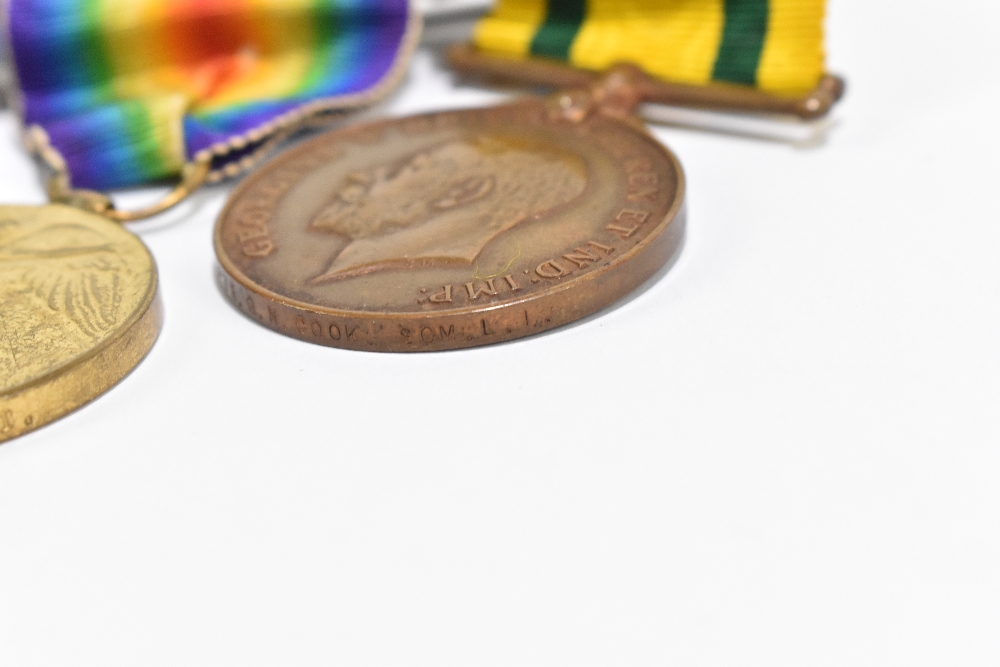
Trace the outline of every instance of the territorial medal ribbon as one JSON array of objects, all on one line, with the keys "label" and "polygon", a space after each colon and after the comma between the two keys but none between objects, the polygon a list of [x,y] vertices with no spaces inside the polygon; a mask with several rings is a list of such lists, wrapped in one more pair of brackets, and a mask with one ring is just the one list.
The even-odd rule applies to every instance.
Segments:
[{"label": "territorial medal ribbon", "polygon": [[477,25],[473,45],[483,53],[526,59],[556,59],[587,70],[605,70],[619,62],[632,62],[657,79],[684,84],[703,85],[714,83],[743,84],[775,95],[798,96],[817,87],[824,75],[823,22],[825,0],[500,0],[494,10]]},{"label": "territorial medal ribbon", "polygon": [[6,41],[17,84],[12,100],[26,126],[42,130],[44,140],[63,161],[74,188],[106,189],[147,183],[179,174],[185,164],[197,159],[208,164],[208,181],[237,173],[251,166],[268,140],[310,118],[374,102],[400,79],[419,33],[419,21],[405,0],[8,0],[5,7]]}]

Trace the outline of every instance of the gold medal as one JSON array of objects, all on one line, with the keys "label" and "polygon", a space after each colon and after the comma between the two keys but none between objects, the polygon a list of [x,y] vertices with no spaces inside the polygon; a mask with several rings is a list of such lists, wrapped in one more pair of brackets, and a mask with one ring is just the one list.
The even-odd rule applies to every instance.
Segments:
[{"label": "gold medal", "polygon": [[0,206],[0,443],[51,422],[98,397],[127,375],[148,354],[160,331],[162,316],[158,297],[156,267],[148,250],[137,237],[101,216],[67,206],[53,205],[36,207]]},{"label": "gold medal", "polygon": [[202,158],[185,165],[178,186],[157,203],[135,212],[116,209],[108,197],[98,192],[72,187],[64,158],[50,146],[46,132],[34,126],[25,133],[26,144],[50,172],[45,186],[53,204],[42,206],[0,206],[0,443],[22,435],[76,410],[113,387],[141,362],[155,343],[163,322],[155,262],[143,242],[120,223],[152,216],[177,204],[207,180],[210,160]]}]

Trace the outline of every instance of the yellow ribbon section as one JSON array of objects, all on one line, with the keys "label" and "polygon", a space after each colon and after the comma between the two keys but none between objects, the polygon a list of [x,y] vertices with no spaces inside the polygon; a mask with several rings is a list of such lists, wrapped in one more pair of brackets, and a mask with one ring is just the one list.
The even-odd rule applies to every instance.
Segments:
[{"label": "yellow ribbon section", "polygon": [[824,2],[820,0],[769,0],[768,36],[765,42],[757,73],[758,86],[765,90],[781,93],[796,94],[811,90],[825,73],[825,61],[823,24],[824,14]]},{"label": "yellow ribbon section", "polygon": [[586,69],[603,70],[619,62],[633,62],[652,74],[665,80],[702,85],[715,81],[753,85],[770,92],[797,95],[814,88],[824,73],[823,28],[824,0],[500,0],[492,13],[478,23],[473,41],[482,51],[508,56],[557,58]]}]

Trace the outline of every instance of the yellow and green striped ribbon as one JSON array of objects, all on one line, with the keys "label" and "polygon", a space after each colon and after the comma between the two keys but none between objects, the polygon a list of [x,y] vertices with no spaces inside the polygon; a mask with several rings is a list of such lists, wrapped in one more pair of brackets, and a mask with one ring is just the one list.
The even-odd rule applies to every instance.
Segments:
[{"label": "yellow and green striped ribbon", "polygon": [[519,57],[538,56],[564,60],[579,67],[600,70],[622,61],[635,63],[653,75],[671,81],[700,84],[718,81],[752,85],[774,93],[797,94],[814,88],[824,73],[823,22],[825,0],[500,0],[492,13],[478,23],[474,42],[482,51]]}]

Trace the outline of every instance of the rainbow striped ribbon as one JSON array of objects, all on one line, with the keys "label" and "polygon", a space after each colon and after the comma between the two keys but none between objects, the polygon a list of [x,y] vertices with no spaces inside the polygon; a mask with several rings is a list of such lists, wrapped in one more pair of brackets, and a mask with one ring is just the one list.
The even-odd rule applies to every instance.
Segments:
[{"label": "rainbow striped ribbon", "polygon": [[5,21],[9,46],[19,89],[14,100],[26,125],[40,125],[67,161],[74,186],[101,189],[139,184],[177,174],[187,160],[206,149],[216,155],[212,166],[217,174],[234,172],[268,136],[311,115],[370,103],[399,80],[419,29],[406,0],[7,0]]},{"label": "rainbow striped ribbon", "polygon": [[601,70],[621,61],[634,62],[653,75],[672,81],[701,84],[717,81],[752,85],[774,93],[800,94],[815,87],[824,72],[823,32],[824,0],[500,0],[495,10],[478,24],[475,36],[476,47],[488,52],[521,57],[534,56],[556,58],[584,68]]}]

